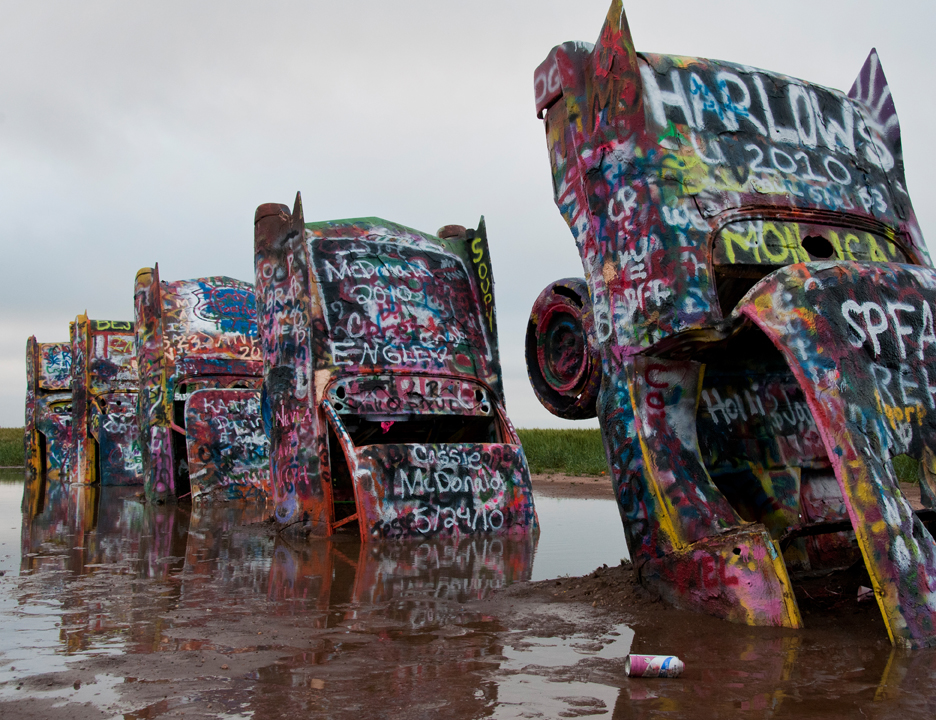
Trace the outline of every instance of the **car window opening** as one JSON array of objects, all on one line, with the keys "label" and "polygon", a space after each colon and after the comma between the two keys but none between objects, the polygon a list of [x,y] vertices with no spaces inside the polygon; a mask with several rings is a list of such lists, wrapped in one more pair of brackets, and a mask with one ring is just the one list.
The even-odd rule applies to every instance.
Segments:
[{"label": "car window opening", "polygon": [[[173,468],[176,498],[191,502],[191,485],[188,464],[188,454],[186,436],[171,430],[170,434],[173,447],[173,456],[175,460],[175,467]],[[177,400],[173,404],[174,423],[181,428],[185,429],[185,402]]]},{"label": "car window opening", "polygon": [[855,227],[791,218],[751,218],[734,221],[722,227],[715,236],[712,247],[713,267],[718,298],[723,317],[728,317],[749,290],[765,277],[786,266],[800,263],[832,260],[865,263],[893,262],[904,263],[912,262],[891,230],[881,227],[871,231]]},{"label": "car window opening", "polygon": [[[743,521],[763,523],[777,541],[789,527],[801,524],[848,519],[842,495],[814,420],[798,382],[781,355],[766,335],[752,325],[727,340],[707,347],[693,359],[706,363],[695,423],[702,460],[711,479]],[[790,570],[810,570],[847,565],[859,559],[853,532],[838,533],[798,539],[798,545],[785,555]]]},{"label": "car window opening", "polygon": [[504,442],[497,417],[447,414],[411,415],[341,415],[342,421],[356,447],[378,444],[485,443]]},{"label": "car window opening", "polygon": [[48,476],[48,467],[47,444],[45,433],[39,432],[38,437],[39,466],[40,470],[38,481],[37,497],[36,504],[36,514],[39,515],[44,511],[47,492]]},{"label": "car window opening", "polygon": [[[333,428],[329,424],[328,431],[328,446],[333,508],[334,522],[337,523],[355,514],[357,510],[352,477],[344,452]],[[350,533],[355,535],[359,534],[359,527],[356,521],[352,521],[338,527],[338,531],[342,533]]]}]

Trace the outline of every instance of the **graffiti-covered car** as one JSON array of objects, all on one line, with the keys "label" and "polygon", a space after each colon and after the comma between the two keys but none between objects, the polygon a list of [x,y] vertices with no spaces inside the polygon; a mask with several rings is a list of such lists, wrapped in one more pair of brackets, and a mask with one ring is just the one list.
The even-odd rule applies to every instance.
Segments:
[{"label": "graffiti-covered car", "polygon": [[32,515],[41,512],[44,500],[51,484],[60,485],[70,483],[70,465],[72,450],[72,359],[70,343],[65,342],[39,343],[33,335],[27,340],[26,359],[27,391],[26,395],[24,436],[25,472],[23,511]]},{"label": "graffiti-covered car", "polygon": [[158,503],[190,496],[197,501],[253,500],[264,503],[268,497],[268,442],[263,431],[260,409],[260,388],[262,381],[262,360],[257,336],[256,309],[252,285],[223,276],[168,282],[160,280],[158,266],[138,271],[135,288],[135,330],[139,383],[138,417],[146,497]]},{"label": "graffiti-covered car", "polygon": [[256,212],[255,259],[257,297],[271,433],[271,467],[276,520],[325,536],[342,527],[357,529],[363,539],[525,533],[537,528],[527,462],[516,434],[505,413],[489,252],[483,220],[476,231],[449,225],[434,236],[377,218],[305,223],[298,195],[294,209],[275,204],[261,205]]},{"label": "graffiti-covered car", "polygon": [[586,278],[560,281],[544,289],[531,314],[526,347],[530,381],[544,405],[565,418],[598,415],[629,548],[643,582],[677,605],[746,623],[798,627],[802,622],[788,572],[829,567],[862,556],[893,644],[912,648],[936,643],[936,544],[927,528],[898,488],[898,472],[921,483],[925,503],[932,506],[936,443],[936,279],[906,190],[898,120],[878,56],[873,50],[849,94],[781,75],[727,62],[636,52],[621,3],[613,2],[597,44],[569,43],[556,47],[535,73],[536,112],[545,122],[556,202],[573,233]]},{"label": "graffiti-covered car", "polygon": [[138,377],[132,321],[91,320],[85,315],[79,315],[71,325],[72,385],[73,481],[81,484],[124,485],[140,485],[143,481],[138,428],[136,417]]}]

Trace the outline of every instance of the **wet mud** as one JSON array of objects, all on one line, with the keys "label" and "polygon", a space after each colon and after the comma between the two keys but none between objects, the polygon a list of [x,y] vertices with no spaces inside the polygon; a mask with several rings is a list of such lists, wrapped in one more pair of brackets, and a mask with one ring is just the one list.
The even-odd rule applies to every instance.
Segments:
[{"label": "wet mud", "polygon": [[[131,491],[103,497],[73,491],[50,499],[43,516],[18,525],[20,486],[0,483],[0,568],[6,571],[0,582],[0,716],[15,718],[325,718],[792,717],[931,717],[936,706],[936,653],[892,651],[875,602],[858,601],[859,575],[854,572],[817,584],[836,593],[803,605],[807,628],[801,631],[746,627],[672,609],[638,586],[629,565],[607,563],[592,572],[531,582],[551,527],[545,522],[541,538],[399,543],[364,546],[351,537],[297,544],[269,532],[262,507],[248,513],[231,507],[213,511],[145,505]],[[679,655],[687,665],[683,677],[673,680],[628,679],[624,674],[624,658],[629,651]],[[576,534],[564,529],[566,543],[575,548]],[[818,594],[814,586],[796,592]]]},{"label": "wet mud", "polygon": [[546,473],[542,474],[530,474],[535,496],[542,497],[588,499],[597,499],[613,501],[614,497],[611,480],[607,475],[593,476],[571,476],[560,473]]}]

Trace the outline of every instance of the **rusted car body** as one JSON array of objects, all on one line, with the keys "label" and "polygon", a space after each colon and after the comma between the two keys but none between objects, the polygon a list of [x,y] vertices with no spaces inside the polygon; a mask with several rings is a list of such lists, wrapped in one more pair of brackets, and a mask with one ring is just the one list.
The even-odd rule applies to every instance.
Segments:
[{"label": "rusted car body", "polygon": [[268,445],[260,416],[260,388],[262,381],[262,362],[257,336],[256,311],[252,285],[223,276],[169,282],[160,281],[158,266],[138,271],[134,295],[136,344],[140,381],[138,411],[145,492],[150,501],[165,502],[190,496],[197,501],[251,500],[264,503],[269,495]]},{"label": "rusted car body", "polygon": [[270,421],[272,474],[276,520],[323,536],[355,523],[362,539],[526,533],[537,527],[527,463],[516,434],[505,414],[490,260],[483,220],[477,231],[449,225],[439,238],[376,218],[305,224],[298,195],[294,209],[274,204],[261,205],[256,212],[255,261],[258,308]]},{"label": "rusted car body", "polygon": [[26,353],[27,387],[25,410],[24,445],[25,455],[25,475],[23,510],[33,514],[40,512],[51,485],[69,484],[70,480],[72,445],[72,359],[70,343],[65,342],[39,343],[33,335],[27,340]]},{"label": "rusted car body", "polygon": [[138,376],[134,344],[133,323],[129,321],[90,320],[86,315],[79,315],[71,325],[72,385],[73,481],[81,484],[124,485],[139,485],[143,483],[142,464],[136,415]]},{"label": "rusted car body", "polygon": [[876,52],[872,52],[848,95],[774,73],[714,60],[636,53],[621,3],[613,2],[597,44],[569,43],[556,47],[535,73],[537,113],[545,122],[556,202],[573,233],[586,275],[547,286],[533,307],[526,344],[530,380],[542,402],[559,416],[599,418],[628,545],[643,582],[677,605],[749,624],[799,627],[802,622],[788,572],[840,565],[862,556],[893,644],[916,648],[936,643],[936,543],[925,525],[934,512],[914,513],[898,486],[898,472],[922,483],[924,504],[932,507],[936,452],[936,278],[905,186],[898,119]]}]

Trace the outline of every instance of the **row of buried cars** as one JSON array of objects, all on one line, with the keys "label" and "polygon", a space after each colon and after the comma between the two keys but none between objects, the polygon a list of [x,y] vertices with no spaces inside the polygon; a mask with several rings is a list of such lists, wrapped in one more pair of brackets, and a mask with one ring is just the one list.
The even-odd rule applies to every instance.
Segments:
[{"label": "row of buried cars", "polygon": [[376,218],[306,224],[298,195],[294,208],[275,204],[260,205],[256,214],[256,286],[223,276],[165,282],[156,267],[138,271],[134,289],[134,321],[100,321],[79,315],[70,326],[70,342],[41,343],[30,337],[27,345],[26,472],[23,507],[32,517],[41,512],[54,485],[139,485],[149,503],[188,501],[208,505],[230,502],[267,506],[277,526],[324,538],[338,531],[356,532],[364,539],[529,533],[537,527],[528,467],[518,438],[505,413],[487,240],[483,220],[476,231],[449,225],[437,237]]},{"label": "row of buried cars", "polygon": [[[936,644],[936,278],[906,187],[899,122],[877,53],[872,51],[849,94],[736,63],[636,52],[621,1],[613,0],[598,42],[557,45],[534,75],[536,110],[545,125],[555,199],[574,236],[586,276],[552,282],[535,301],[525,341],[529,378],[543,406],[565,419],[598,418],[631,558],[642,582],[676,605],[749,624],[800,627],[803,623],[791,577],[851,565],[863,567],[893,644],[913,648]],[[140,273],[136,290],[135,355],[139,380],[136,419],[140,455],[105,450],[103,393],[84,389],[80,378],[106,340],[83,343],[80,317],[70,346],[35,346],[29,407],[47,435],[29,447],[33,498],[71,447],[75,476],[123,462],[139,462],[148,499],[271,497],[276,521],[324,536],[355,522],[363,539],[459,534],[527,532],[536,526],[528,472],[519,442],[505,415],[486,229],[447,227],[433,237],[379,220],[306,224],[297,206],[262,205],[256,212],[255,289],[218,278],[161,284],[154,270]],[[922,508],[910,504],[899,481],[918,485]],[[84,433],[96,433],[96,456],[82,449]],[[73,441],[53,441],[49,433],[64,432],[71,417]],[[114,381],[110,393],[133,392]]]}]

